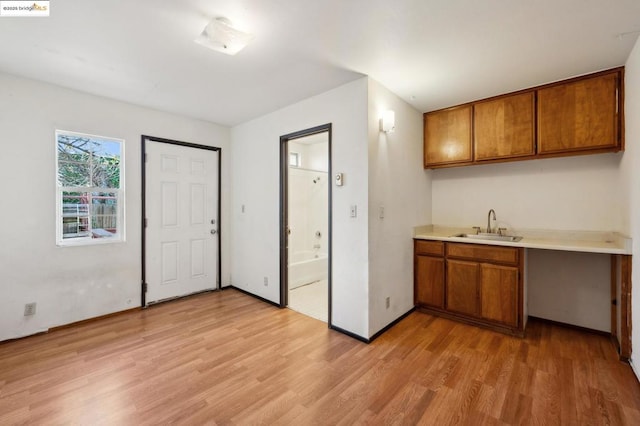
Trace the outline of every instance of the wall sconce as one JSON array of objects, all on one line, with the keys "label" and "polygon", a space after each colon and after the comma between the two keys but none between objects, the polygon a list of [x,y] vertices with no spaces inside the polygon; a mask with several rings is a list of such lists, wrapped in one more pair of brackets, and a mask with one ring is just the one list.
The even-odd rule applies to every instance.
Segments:
[{"label": "wall sconce", "polygon": [[193,41],[213,50],[230,55],[234,55],[244,48],[253,38],[252,34],[245,33],[233,27],[230,21],[222,16],[209,22],[202,32],[200,36]]},{"label": "wall sconce", "polygon": [[381,124],[381,130],[386,133],[392,133],[395,129],[395,114],[393,110],[384,111],[380,120]]}]

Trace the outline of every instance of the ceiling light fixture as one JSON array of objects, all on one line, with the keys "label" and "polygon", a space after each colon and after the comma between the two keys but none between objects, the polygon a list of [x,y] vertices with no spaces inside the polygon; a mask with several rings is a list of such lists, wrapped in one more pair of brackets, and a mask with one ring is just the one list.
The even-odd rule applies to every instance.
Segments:
[{"label": "ceiling light fixture", "polygon": [[253,35],[241,31],[233,27],[230,21],[222,16],[209,22],[202,32],[199,37],[194,40],[195,42],[213,50],[230,55],[234,55],[244,48],[253,38]]}]

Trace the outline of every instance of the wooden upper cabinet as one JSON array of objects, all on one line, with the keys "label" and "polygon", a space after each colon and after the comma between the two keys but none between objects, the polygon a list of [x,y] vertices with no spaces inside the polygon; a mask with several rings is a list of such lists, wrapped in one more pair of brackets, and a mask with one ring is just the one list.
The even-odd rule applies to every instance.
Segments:
[{"label": "wooden upper cabinet", "polygon": [[515,95],[507,96],[492,100],[475,103],[473,107],[474,113],[474,142],[475,160],[493,160],[505,158],[528,156],[535,154],[534,130],[534,112],[535,92],[532,91]]},{"label": "wooden upper cabinet", "polygon": [[608,149],[620,147],[618,109],[618,95],[619,73],[615,72],[566,83],[560,84],[538,90],[538,154],[554,154],[585,150]]},{"label": "wooden upper cabinet", "polygon": [[593,74],[470,103],[424,114],[424,168],[436,168],[561,156],[619,151],[624,149],[623,102],[624,67],[621,67]]},{"label": "wooden upper cabinet", "polygon": [[472,109],[471,105],[458,107],[424,114],[424,161],[425,167],[443,164],[472,162]]}]

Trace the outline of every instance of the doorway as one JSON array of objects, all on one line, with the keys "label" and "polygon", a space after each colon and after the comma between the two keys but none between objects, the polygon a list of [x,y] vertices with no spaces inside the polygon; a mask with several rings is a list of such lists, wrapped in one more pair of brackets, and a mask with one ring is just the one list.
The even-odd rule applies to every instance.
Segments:
[{"label": "doorway", "polygon": [[143,269],[142,306],[219,288],[220,264],[220,149],[211,147],[146,136],[142,136],[143,173],[142,178],[143,194],[142,253]]},{"label": "doorway", "polygon": [[281,305],[325,322],[331,325],[331,124],[320,126],[287,135],[281,137]]}]

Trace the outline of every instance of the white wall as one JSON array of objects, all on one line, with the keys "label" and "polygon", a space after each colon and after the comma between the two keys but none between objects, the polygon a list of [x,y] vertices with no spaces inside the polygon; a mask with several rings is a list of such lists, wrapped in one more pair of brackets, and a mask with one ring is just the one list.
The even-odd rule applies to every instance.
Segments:
[{"label": "white wall", "polygon": [[[139,107],[0,73],[0,132],[3,148],[0,176],[4,201],[0,216],[2,224],[0,254],[0,340],[32,334],[56,326],[140,306],[141,250],[141,185],[140,142],[142,134],[222,147],[223,163],[222,198],[223,208],[229,203],[228,180],[229,129],[220,126]],[[93,246],[59,248],[55,243],[55,129],[60,129],[121,138],[125,141],[126,242]],[[223,283],[228,283],[229,260],[228,213],[223,209],[222,224],[223,246]],[[37,302],[37,314],[32,317],[23,317],[24,303]]]},{"label": "white wall", "polygon": [[[327,254],[328,250],[328,193],[329,181],[327,172],[309,170],[290,167],[289,172],[289,217],[288,215],[290,233],[289,238],[289,256],[302,251]],[[316,232],[320,232],[320,237],[317,236]],[[324,148],[329,148],[327,143]]]},{"label": "white wall", "polygon": [[[367,208],[368,204],[367,131],[367,78],[362,78],[332,90],[232,128],[232,239],[232,282],[234,286],[279,304],[279,162],[280,136],[327,123],[332,123],[332,165],[334,173],[344,172],[345,184],[341,187],[333,187],[333,232],[332,325],[363,337],[368,337],[368,261]],[[358,205],[358,218],[349,218],[350,205]],[[268,286],[263,285],[263,277],[268,277]]]},{"label": "white wall", "polygon": [[625,142],[626,146],[621,169],[621,186],[623,187],[628,204],[624,210],[624,219],[625,229],[633,239],[632,290],[632,354],[631,359],[636,373],[640,378],[640,183],[640,55],[640,38],[636,44],[626,63],[625,76]]},{"label": "white wall", "polygon": [[[369,135],[369,337],[408,311],[413,308],[413,227],[431,223],[431,172],[423,169],[423,115],[373,79],[369,79],[368,107],[369,111],[368,129]],[[379,132],[379,121],[381,112],[388,109],[395,111],[396,126],[394,133]],[[380,207],[384,207],[384,219],[380,218]],[[390,296],[390,308],[386,308],[385,300]]]},{"label": "white wall", "polygon": [[623,154],[601,154],[472,166],[433,170],[433,223],[441,225],[486,227],[488,210],[495,209],[499,226],[516,229],[613,230],[621,230],[623,219],[622,207],[626,204],[618,184],[619,166]]},{"label": "white wall", "polygon": [[[294,141],[289,141],[289,151],[298,153],[301,155],[300,160],[301,162],[299,167],[308,169],[328,172],[328,143],[301,143]],[[319,135],[312,136],[313,140],[317,140],[321,136]]]},{"label": "white wall", "polygon": [[609,255],[589,253],[563,252],[548,250],[528,250],[528,315],[540,318],[544,318],[606,332],[611,332],[610,298],[611,292],[611,264]]}]

